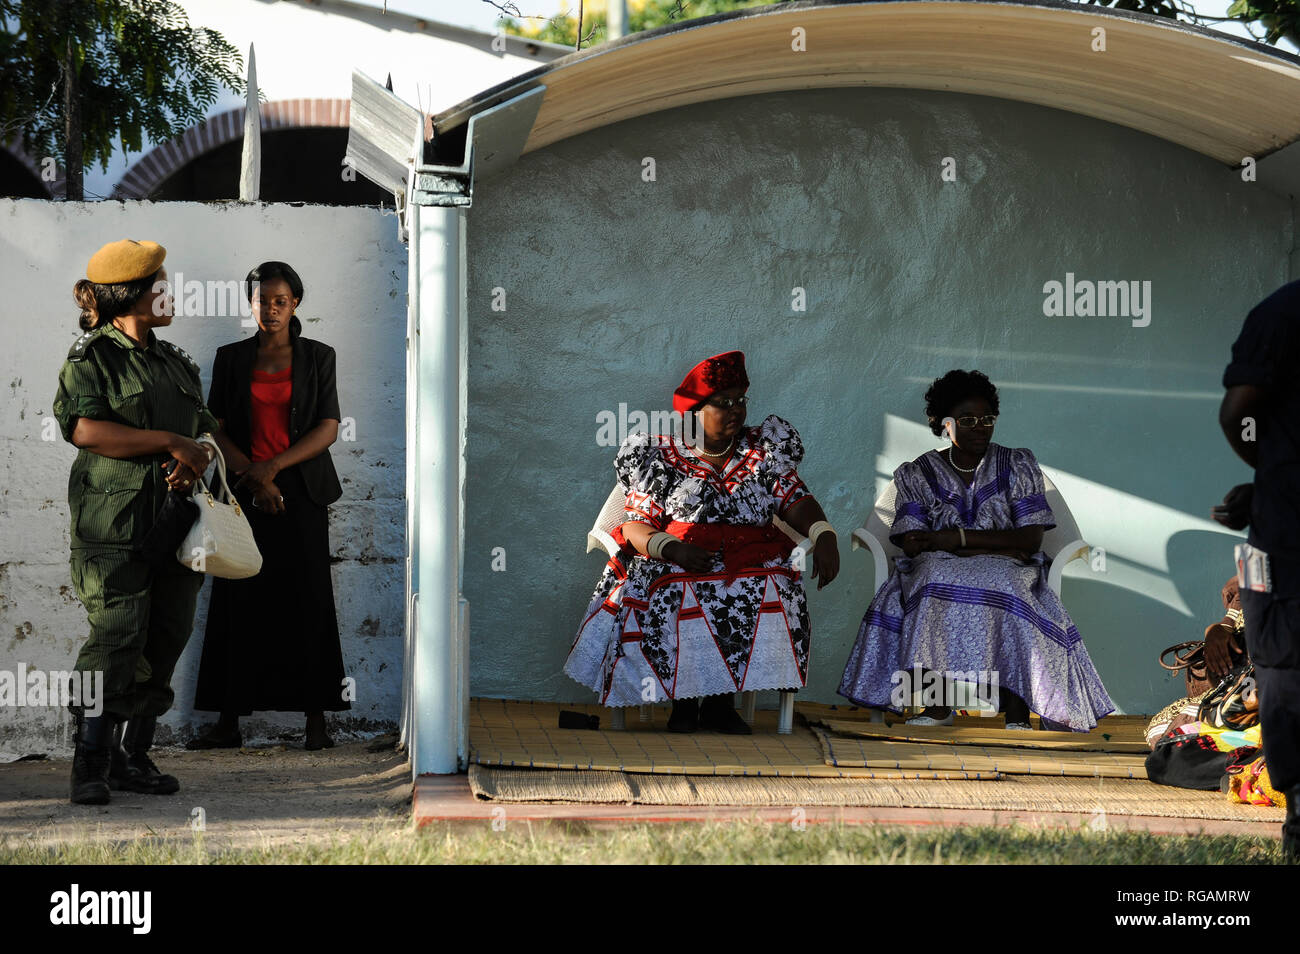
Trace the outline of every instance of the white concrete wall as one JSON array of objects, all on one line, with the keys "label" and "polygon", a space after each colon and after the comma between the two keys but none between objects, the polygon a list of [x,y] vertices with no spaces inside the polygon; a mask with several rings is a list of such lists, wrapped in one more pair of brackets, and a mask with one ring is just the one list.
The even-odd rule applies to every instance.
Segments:
[{"label": "white concrete wall", "polygon": [[[340,441],[331,449],[345,493],[331,509],[331,557],[345,668],[357,681],[358,698],[342,724],[360,731],[393,726],[400,715],[404,538],[405,246],[397,240],[396,220],[375,209],[310,206],[174,203],[52,203],[35,200],[0,200],[0,282],[7,305],[0,321],[0,553],[0,670],[15,671],[19,663],[44,671],[70,669],[89,627],[69,581],[67,477],[76,450],[48,427],[59,368],[79,330],[71,289],[99,245],[124,237],[154,239],[168,248],[166,266],[173,281],[240,279],[261,260],[278,259],[292,264],[304,279],[305,293],[299,312],[305,334],[337,349],[339,401],[343,416],[355,419],[355,441]],[[59,708],[0,708],[0,752],[66,751],[66,714]],[[240,317],[181,316],[160,335],[187,350],[201,366],[206,396],[215,348],[250,334]],[[178,700],[163,724],[182,737],[212,716],[191,711],[210,582],[201,595],[194,634],[173,680]],[[301,726],[302,715],[256,714],[245,726],[255,735]]]}]

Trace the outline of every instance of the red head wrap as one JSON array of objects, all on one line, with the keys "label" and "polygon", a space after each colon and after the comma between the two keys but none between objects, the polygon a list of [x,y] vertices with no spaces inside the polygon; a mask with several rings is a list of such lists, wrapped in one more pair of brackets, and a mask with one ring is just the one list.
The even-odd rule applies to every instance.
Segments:
[{"label": "red head wrap", "polygon": [[687,374],[681,385],[674,391],[673,408],[684,415],[697,405],[718,392],[737,387],[748,388],[750,383],[745,371],[743,351],[730,351],[713,356],[700,362]]}]

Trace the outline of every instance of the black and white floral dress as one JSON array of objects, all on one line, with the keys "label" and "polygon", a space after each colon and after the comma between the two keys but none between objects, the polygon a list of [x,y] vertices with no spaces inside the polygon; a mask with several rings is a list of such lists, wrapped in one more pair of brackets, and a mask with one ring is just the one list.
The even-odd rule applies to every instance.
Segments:
[{"label": "black and white floral dress", "polygon": [[[614,707],[748,690],[798,688],[806,684],[811,628],[800,571],[794,567],[789,552],[738,572],[732,580],[719,558],[708,573],[689,573],[676,564],[643,556],[627,545],[607,563],[565,664],[566,674],[599,693],[600,703]],[[805,452],[796,429],[775,414],[741,431],[736,452],[722,474],[672,435],[629,434],[615,457],[615,471],[626,490],[625,519],[664,529],[672,521],[764,527],[810,493],[795,471]]]}]

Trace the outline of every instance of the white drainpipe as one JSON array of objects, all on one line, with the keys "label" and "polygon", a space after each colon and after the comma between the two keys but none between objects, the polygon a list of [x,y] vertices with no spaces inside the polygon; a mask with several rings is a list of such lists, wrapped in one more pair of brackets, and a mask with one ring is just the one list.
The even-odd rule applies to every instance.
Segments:
[{"label": "white drainpipe", "polygon": [[419,597],[415,609],[418,637],[414,642],[413,775],[456,773],[464,755],[467,661],[461,617],[464,612],[459,595],[461,523],[462,345],[465,338],[465,208],[414,204],[410,208],[410,269],[416,309],[416,443],[407,450],[416,456],[415,515],[417,547],[413,575]]}]

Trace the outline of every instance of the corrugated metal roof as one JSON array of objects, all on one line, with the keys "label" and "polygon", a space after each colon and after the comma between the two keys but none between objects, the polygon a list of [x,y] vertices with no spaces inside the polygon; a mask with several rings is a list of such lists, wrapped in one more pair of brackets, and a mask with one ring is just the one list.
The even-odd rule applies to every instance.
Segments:
[{"label": "corrugated metal roof", "polygon": [[423,118],[419,110],[404,102],[382,86],[358,71],[354,71],[352,102],[349,118],[349,134],[345,160],[362,175],[399,196],[404,196],[413,162],[421,157],[416,155],[417,145],[423,141]]}]

